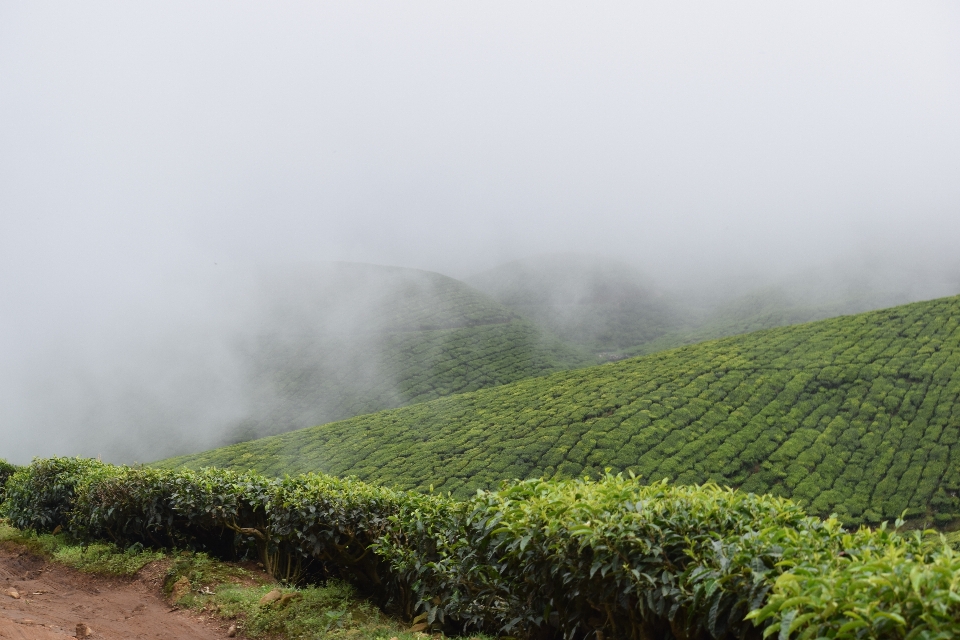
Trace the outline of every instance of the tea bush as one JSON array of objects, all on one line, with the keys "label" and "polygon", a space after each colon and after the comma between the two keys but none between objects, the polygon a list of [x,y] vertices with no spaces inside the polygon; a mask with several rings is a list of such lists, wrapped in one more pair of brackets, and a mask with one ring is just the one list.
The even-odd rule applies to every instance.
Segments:
[{"label": "tea bush", "polygon": [[124,544],[140,543],[160,547],[187,546],[216,553],[223,557],[230,557],[235,546],[235,534],[244,526],[254,529],[263,529],[265,520],[264,507],[276,482],[262,477],[210,469],[193,472],[175,472],[143,468],[110,467],[109,472],[102,473],[77,496],[67,528],[78,537],[87,540],[103,538]]},{"label": "tea bush", "polygon": [[220,470],[172,471],[115,467],[81,459],[38,460],[10,477],[4,512],[42,532],[59,525],[87,544],[106,534],[121,548],[148,540],[156,544],[209,549],[214,555],[242,552],[253,544],[281,579],[334,578],[346,580],[387,608],[410,618],[421,613],[431,626],[451,632],[487,632],[523,637],[725,640],[752,638],[951,638],[960,635],[960,556],[935,532],[901,534],[885,527],[847,531],[838,520],[812,517],[790,500],[707,485],[644,484],[636,478],[608,474],[597,480],[523,480],[463,500],[376,487],[359,481],[312,474],[278,480]]},{"label": "tea bush", "polygon": [[17,465],[11,464],[4,459],[0,458],[0,504],[4,500],[5,494],[5,484],[8,478],[21,468]]},{"label": "tea bush", "polygon": [[347,420],[160,463],[164,466],[219,466],[274,475],[319,471],[426,492],[429,486],[465,499],[479,488],[490,489],[509,478],[596,476],[608,467],[656,482],[666,477],[681,483],[711,482],[803,501],[810,512],[823,516],[835,513],[846,525],[875,524],[904,514],[924,524],[943,526],[960,518],[960,298],[954,297],[713,341],[649,356],[546,376]]},{"label": "tea bush", "polygon": [[103,475],[111,473],[111,467],[96,460],[81,458],[54,458],[36,460],[30,465],[14,472],[5,482],[5,499],[0,513],[19,529],[46,532],[67,526],[73,509],[78,491],[86,484]]}]

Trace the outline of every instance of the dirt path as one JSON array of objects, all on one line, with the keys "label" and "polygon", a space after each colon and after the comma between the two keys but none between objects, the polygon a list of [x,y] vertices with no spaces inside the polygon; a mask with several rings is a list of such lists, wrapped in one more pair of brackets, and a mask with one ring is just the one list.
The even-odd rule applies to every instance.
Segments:
[{"label": "dirt path", "polygon": [[[75,636],[78,623],[86,624],[93,630],[92,639],[119,640],[148,639],[207,640],[226,637],[226,622],[205,618],[198,618],[186,612],[172,609],[160,596],[158,571],[151,573],[149,566],[135,579],[114,579],[84,574],[58,564],[48,563],[13,546],[0,546],[0,639],[57,640]],[[5,594],[11,587],[19,593],[20,599]]]}]

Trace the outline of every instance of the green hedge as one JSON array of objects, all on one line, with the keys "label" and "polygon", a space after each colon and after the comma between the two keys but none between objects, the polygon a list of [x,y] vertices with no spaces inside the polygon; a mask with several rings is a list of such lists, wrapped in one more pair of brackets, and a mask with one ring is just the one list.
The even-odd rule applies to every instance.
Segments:
[{"label": "green hedge", "polygon": [[609,638],[694,640],[748,638],[950,638],[960,636],[960,557],[934,532],[901,534],[884,527],[847,532],[837,520],[812,518],[790,500],[741,492],[716,486],[644,485],[635,478],[607,474],[598,480],[522,481],[463,500],[378,487],[355,480],[312,474],[279,480],[219,470],[171,471],[110,466],[84,459],[55,458],[37,461],[11,475],[2,512],[14,525],[46,531],[60,525],[83,542],[106,536],[117,543],[204,548],[225,556],[255,549],[275,575],[288,580],[337,576],[351,581],[385,607],[410,618],[424,611],[430,624],[450,632],[482,631],[521,637]]},{"label": "green hedge", "polygon": [[30,466],[15,471],[6,481],[3,514],[17,528],[26,530],[49,531],[69,525],[79,489],[84,485],[89,485],[97,478],[109,472],[109,466],[95,460],[80,458],[55,458],[35,460]]}]

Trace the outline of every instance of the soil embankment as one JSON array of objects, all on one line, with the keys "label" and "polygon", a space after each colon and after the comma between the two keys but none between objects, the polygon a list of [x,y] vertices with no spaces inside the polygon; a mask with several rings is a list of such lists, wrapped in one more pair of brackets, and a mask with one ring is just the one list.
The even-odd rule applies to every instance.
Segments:
[{"label": "soil embankment", "polygon": [[61,639],[78,636],[78,625],[87,625],[92,632],[91,640],[152,640],[156,639],[207,640],[226,637],[226,622],[171,608],[161,596],[162,567],[148,565],[133,579],[113,578],[85,574],[59,564],[50,563],[13,545],[1,545],[0,550],[0,639],[35,640]]}]

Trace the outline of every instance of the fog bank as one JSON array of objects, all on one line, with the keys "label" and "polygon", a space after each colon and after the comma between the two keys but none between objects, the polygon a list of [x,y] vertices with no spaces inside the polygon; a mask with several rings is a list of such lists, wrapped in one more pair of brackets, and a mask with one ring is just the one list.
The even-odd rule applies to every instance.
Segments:
[{"label": "fog bank", "polygon": [[183,437],[203,447],[250,411],[243,370],[264,302],[253,283],[266,265],[344,260],[425,269],[462,279],[529,256],[571,251],[620,261],[704,313],[753,290],[784,286],[804,301],[855,296],[900,301],[957,293],[960,220],[960,8],[954,3],[614,3],[601,6],[506,3],[289,3],[90,2],[81,4],[5,3],[0,8],[0,418],[9,457],[112,450],[115,458],[144,459]]}]

